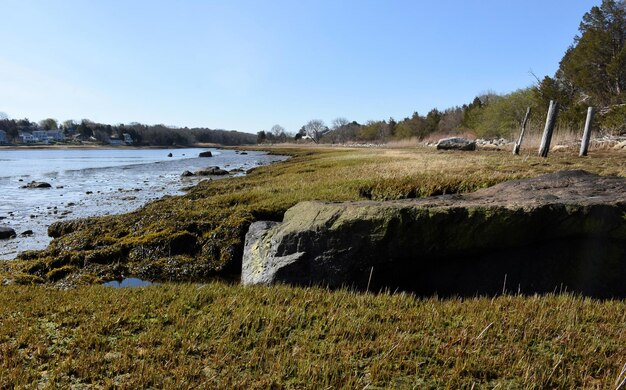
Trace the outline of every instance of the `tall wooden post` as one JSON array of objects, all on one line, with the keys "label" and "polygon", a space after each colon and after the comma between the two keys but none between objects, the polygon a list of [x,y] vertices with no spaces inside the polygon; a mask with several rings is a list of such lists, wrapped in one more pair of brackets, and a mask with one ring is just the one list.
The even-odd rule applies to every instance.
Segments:
[{"label": "tall wooden post", "polygon": [[522,123],[522,124],[518,141],[515,144],[513,150],[513,154],[515,155],[519,155],[519,153],[523,139],[525,131],[531,112],[531,107],[528,107]]},{"label": "tall wooden post", "polygon": [[554,128],[556,121],[558,110],[558,102],[551,100],[550,103],[545,126],[539,151],[539,156],[543,157],[547,157],[549,150]]},{"label": "tall wooden post", "polygon": [[593,120],[594,114],[594,107],[588,107],[587,116],[582,140],[581,145],[579,156],[586,156],[588,151],[589,144],[591,133],[591,128]]}]

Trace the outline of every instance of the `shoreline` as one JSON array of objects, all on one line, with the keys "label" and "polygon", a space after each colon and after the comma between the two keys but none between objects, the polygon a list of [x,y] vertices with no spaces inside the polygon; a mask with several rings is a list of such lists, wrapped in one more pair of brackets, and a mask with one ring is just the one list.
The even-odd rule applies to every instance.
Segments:
[{"label": "shoreline", "polygon": [[[54,144],[50,145],[40,144],[30,144],[26,145],[0,145],[0,151],[5,150],[74,150],[130,150],[153,149],[181,149],[194,148],[198,149],[207,148],[213,148],[220,149],[231,146],[227,146],[216,144],[197,144],[187,145],[165,146],[135,146],[121,145],[117,146],[93,144]],[[246,147],[250,145],[239,145],[242,147]]]},{"label": "shoreline", "polygon": [[[28,204],[24,208],[20,202],[9,201],[4,208],[0,207],[2,219],[0,225],[14,228],[18,236],[10,241],[0,241],[0,261],[11,261],[16,259],[20,254],[30,250],[47,250],[53,238],[48,236],[47,229],[56,222],[70,221],[135,212],[151,202],[161,200],[165,197],[184,194],[194,188],[203,180],[221,180],[245,175],[246,170],[271,164],[276,160],[276,156],[263,151],[251,153],[250,158],[244,158],[225,148],[213,158],[199,159],[196,153],[180,160],[163,160],[155,164],[171,163],[166,173],[154,171],[156,166],[135,172],[121,181],[115,177],[110,177],[104,181],[75,181],[75,175],[83,170],[72,170],[40,178],[52,184],[52,188],[43,190],[20,190],[10,184],[22,186],[23,182],[7,182],[6,190],[16,193],[20,191],[40,191],[31,194],[36,197],[40,197],[39,192],[44,191],[48,201],[44,204]],[[232,171],[229,175],[181,177],[181,173],[187,170],[196,171],[204,169],[208,165],[218,165],[223,169]],[[160,148],[114,148],[113,150],[160,150]],[[56,150],[48,148],[20,149],[25,152],[29,150],[37,151]],[[20,234],[31,230],[35,234],[25,235]],[[145,164],[130,164],[136,168]],[[80,151],[85,149],[73,148],[68,150]],[[200,150],[205,148],[179,148]],[[116,169],[116,167],[105,167],[101,169]],[[126,168],[117,167],[126,172]],[[26,197],[32,193],[23,193]],[[100,148],[92,150],[106,150]]]}]

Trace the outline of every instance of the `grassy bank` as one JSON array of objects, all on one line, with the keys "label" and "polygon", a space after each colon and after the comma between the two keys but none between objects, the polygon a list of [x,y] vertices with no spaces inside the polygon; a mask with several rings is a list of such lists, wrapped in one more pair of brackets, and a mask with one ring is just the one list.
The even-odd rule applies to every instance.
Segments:
[{"label": "grassy bank", "polygon": [[47,250],[20,254],[20,261],[4,264],[5,279],[19,283],[36,283],[83,284],[130,275],[159,280],[206,280],[217,275],[236,278],[239,272],[244,236],[250,223],[256,220],[281,220],[284,212],[299,201],[316,199],[330,201],[399,199],[471,191],[507,180],[532,176],[564,169],[583,169],[604,175],[626,176],[626,163],[623,152],[597,151],[587,158],[579,158],[572,152],[553,153],[549,159],[537,158],[534,153],[515,157],[504,151],[467,153],[441,152],[428,148],[394,149],[390,148],[358,149],[320,148],[274,148],[272,152],[293,155],[292,159],[272,166],[257,168],[245,177],[203,182],[183,196],[162,198],[132,213],[54,224],[49,230],[55,238]]},{"label": "grassy bank", "polygon": [[146,288],[118,290],[95,286],[65,292],[42,287],[3,287],[0,298],[0,386],[63,388],[140,388],[368,388],[613,388],[626,359],[626,301],[598,301],[570,296],[476,298],[461,300],[418,299],[409,295],[375,295],[280,286],[247,288],[219,283],[204,285],[168,284]]},{"label": "grassy bank", "polygon": [[[98,282],[113,277],[130,274],[165,279],[206,279],[216,275],[237,276],[243,236],[250,222],[261,219],[280,220],[285,210],[301,200],[398,199],[444,193],[469,191],[510,179],[527,177],[564,169],[583,169],[601,174],[626,176],[626,160],[622,152],[595,152],[583,159],[567,153],[556,153],[546,160],[529,154],[514,158],[507,152],[443,153],[430,149],[379,149],[287,148],[272,151],[294,156],[289,161],[257,169],[245,177],[201,183],[184,196],[165,198],[129,214],[58,225],[53,232],[59,236],[46,251],[26,253],[21,260],[3,263],[0,292],[0,388],[268,388],[614,388],[626,360],[626,300],[601,301],[569,295],[459,299],[418,298],[405,294],[370,294],[282,286],[246,288],[228,283],[189,284],[167,283],[139,289],[114,289],[93,285],[65,291],[51,287]],[[48,284],[19,286],[36,282]]]}]

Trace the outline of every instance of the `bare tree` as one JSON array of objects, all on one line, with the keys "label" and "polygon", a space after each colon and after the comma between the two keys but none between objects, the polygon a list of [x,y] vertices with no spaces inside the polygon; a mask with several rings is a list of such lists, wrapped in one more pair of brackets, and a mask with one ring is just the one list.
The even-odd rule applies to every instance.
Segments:
[{"label": "bare tree", "polygon": [[328,129],[322,120],[318,119],[315,119],[308,122],[304,127],[307,136],[308,136],[316,143],[318,143],[320,138]]},{"label": "bare tree", "polygon": [[339,117],[335,119],[334,119],[332,123],[332,129],[335,130],[347,125],[350,123],[349,120],[344,117]]},{"label": "bare tree", "polygon": [[283,134],[285,133],[285,129],[281,126],[278,123],[271,128],[271,132],[278,138]]}]

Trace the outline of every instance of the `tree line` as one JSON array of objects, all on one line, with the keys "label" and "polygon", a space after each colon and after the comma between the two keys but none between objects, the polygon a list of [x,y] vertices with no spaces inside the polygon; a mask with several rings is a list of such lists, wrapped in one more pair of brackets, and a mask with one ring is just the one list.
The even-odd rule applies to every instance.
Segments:
[{"label": "tree line", "polygon": [[329,127],[321,120],[313,120],[304,125],[294,137],[279,136],[272,131],[257,133],[258,142],[280,142],[285,139],[296,140],[306,137],[316,142],[340,143],[400,140],[410,138],[424,139],[433,134],[443,135],[470,134],[484,138],[504,137],[511,138],[516,134],[528,107],[532,108],[530,129],[542,129],[550,100],[556,101],[559,106],[557,129],[578,132],[584,125],[587,107],[592,106],[597,109],[595,130],[606,134],[617,135],[626,134],[626,0],[603,0],[600,6],[594,6],[583,17],[573,43],[566,51],[554,76],[537,77],[534,85],[505,94],[486,92],[474,98],[471,102],[441,111],[435,108],[424,115],[415,112],[410,116],[397,121],[393,117],[386,120],[372,120],[362,124],[342,118],[335,119]]},{"label": "tree line", "polygon": [[108,144],[113,139],[122,139],[124,134],[129,134],[132,138],[134,146],[187,146],[199,143],[211,143],[225,145],[255,144],[257,137],[253,134],[238,131],[216,130],[205,128],[179,128],[166,126],[161,124],[149,125],[139,123],[121,124],[114,125],[98,123],[85,119],[79,122],[72,120],[67,120],[60,123],[51,118],[44,119],[38,123],[32,122],[27,119],[10,119],[4,113],[0,117],[0,130],[5,131],[10,142],[19,142],[19,133],[31,133],[38,130],[62,130],[68,141],[83,142],[96,142],[102,144]]}]

